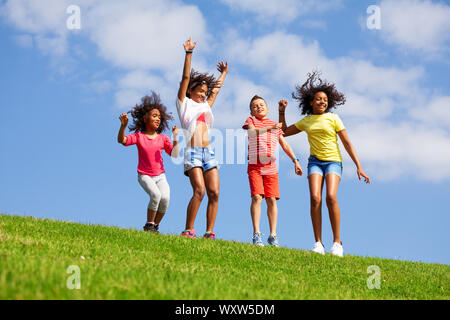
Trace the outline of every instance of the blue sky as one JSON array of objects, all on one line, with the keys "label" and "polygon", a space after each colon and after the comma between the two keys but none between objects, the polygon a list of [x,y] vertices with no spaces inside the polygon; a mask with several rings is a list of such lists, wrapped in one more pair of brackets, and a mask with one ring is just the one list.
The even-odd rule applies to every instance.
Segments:
[{"label": "blue sky", "polygon": [[[217,60],[229,60],[230,72],[213,109],[216,128],[225,134],[226,129],[238,130],[248,115],[248,102],[254,94],[263,95],[269,103],[271,117],[276,119],[276,104],[282,97],[289,101],[287,113],[288,125],[299,120],[301,115],[290,95],[296,85],[304,82],[307,73],[317,68],[347,96],[347,103],[335,112],[341,116],[366,172],[373,179],[370,186],[357,180],[355,167],[342,147],[344,162],[344,177],[337,196],[341,209],[341,236],[346,254],[450,264],[448,227],[450,222],[448,204],[450,172],[450,84],[448,79],[450,42],[449,3],[445,1],[321,1],[321,5],[309,0],[259,2],[251,0],[193,1],[49,1],[0,1],[0,65],[1,105],[0,211],[5,213],[142,229],[148,197],[136,181],[137,151],[133,148],[125,148],[116,143],[120,112],[126,111],[152,90],[160,93],[163,101],[176,116],[175,99],[183,62],[182,42],[190,36],[199,41],[193,60],[193,68],[214,73]],[[309,214],[309,197],[306,177],[293,176],[293,167],[286,155],[280,153],[280,190],[278,235],[282,246],[310,250],[314,241]],[[221,194],[215,231],[218,238],[246,242],[251,240],[250,199],[245,163],[220,166]],[[165,233],[177,234],[183,230],[191,189],[181,167],[165,157],[165,166],[172,193],[171,203],[160,230]],[[305,134],[287,138],[305,169],[309,150]],[[81,30],[68,30],[66,9],[71,3],[81,8]],[[370,31],[366,25],[368,5],[379,5],[382,29]],[[323,206],[323,239],[327,250],[331,247],[332,237],[327,208]],[[197,216],[196,228],[201,234],[205,227],[206,198]],[[262,233],[269,234],[263,203]]]}]

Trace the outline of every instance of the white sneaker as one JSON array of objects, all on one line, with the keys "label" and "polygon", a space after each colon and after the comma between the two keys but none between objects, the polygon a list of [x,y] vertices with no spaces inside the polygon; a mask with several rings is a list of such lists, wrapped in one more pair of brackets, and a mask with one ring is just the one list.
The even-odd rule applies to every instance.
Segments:
[{"label": "white sneaker", "polygon": [[342,244],[335,242],[334,242],[331,248],[331,253],[336,256],[341,257],[343,257],[343,248]]},{"label": "white sneaker", "polygon": [[316,242],[313,247],[312,251],[316,253],[318,253],[324,255],[325,255],[325,250],[323,244],[320,242]]}]

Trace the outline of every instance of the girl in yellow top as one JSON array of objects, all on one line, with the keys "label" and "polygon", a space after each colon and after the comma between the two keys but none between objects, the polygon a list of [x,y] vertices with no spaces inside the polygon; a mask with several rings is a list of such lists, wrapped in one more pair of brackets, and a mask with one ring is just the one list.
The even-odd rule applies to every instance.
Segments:
[{"label": "girl in yellow top", "polygon": [[307,133],[310,149],[310,155],[308,163],[308,173],[311,207],[311,216],[315,239],[313,251],[318,253],[325,254],[324,248],[321,237],[322,222],[321,218],[322,192],[324,181],[326,182],[326,201],[334,238],[331,253],[337,256],[343,257],[343,249],[340,237],[340,211],[337,199],[337,192],[342,173],[342,159],[337,140],[338,135],[346,150],[356,165],[359,181],[363,176],[365,183],[370,183],[370,179],[365,173],[360,163],[355,150],[348,136],[345,128],[339,116],[330,112],[334,107],[345,104],[345,96],[337,90],[334,85],[320,79],[320,73],[314,72],[309,74],[306,82],[301,86],[296,86],[296,92],[292,92],[292,97],[299,102],[301,112],[305,117],[295,124],[287,127],[284,114],[287,104],[287,100],[280,100],[279,105],[279,119],[286,137],[303,131]]}]

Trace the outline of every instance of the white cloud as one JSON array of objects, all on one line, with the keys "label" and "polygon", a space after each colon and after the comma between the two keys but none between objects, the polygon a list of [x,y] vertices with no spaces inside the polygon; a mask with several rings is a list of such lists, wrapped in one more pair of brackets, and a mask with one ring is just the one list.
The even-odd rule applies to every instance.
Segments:
[{"label": "white cloud", "polygon": [[388,42],[399,46],[405,50],[414,50],[432,56],[438,55],[449,50],[450,34],[450,6],[442,2],[435,2],[427,0],[383,0],[380,5],[381,11],[381,32],[382,38]]},{"label": "white cloud", "polygon": [[[206,30],[206,21],[197,6],[185,5],[178,1],[154,0],[135,0],[131,3],[120,0],[101,1],[83,0],[76,1],[81,9],[81,30],[75,32],[67,29],[66,21],[69,17],[65,9],[73,2],[69,0],[45,0],[37,1],[15,0],[6,2],[0,9],[0,15],[17,29],[25,33],[15,40],[22,45],[30,45],[34,41],[40,52],[53,56],[52,65],[65,74],[73,61],[70,54],[78,54],[79,49],[75,46],[69,50],[68,35],[88,37],[98,49],[99,56],[113,65],[124,69],[125,75],[117,84],[116,102],[120,108],[128,108],[138,102],[140,98],[152,89],[161,93],[162,97],[169,96],[168,92],[172,93],[170,101],[174,98],[181,76],[184,54],[182,44],[191,35],[198,43],[192,67],[201,70],[207,70],[204,55],[211,50],[209,43],[210,37]],[[111,83],[92,82],[97,92],[103,92],[114,86]]]},{"label": "white cloud", "polygon": [[392,98],[387,98],[382,96],[373,98],[366,95],[352,92],[346,94],[346,103],[342,110],[339,110],[339,114],[344,117],[355,117],[359,119],[368,120],[366,119],[377,120],[382,119],[390,115],[395,107],[395,103]]},{"label": "white cloud", "polygon": [[65,13],[66,5],[66,1],[54,0],[29,1],[23,0],[15,0],[13,1],[8,1],[1,7],[0,14],[5,20],[16,28],[26,33],[21,37],[35,35],[38,48],[43,49],[43,53],[50,54],[61,55],[65,53],[67,48],[67,34],[66,21],[67,17]]},{"label": "white cloud", "polygon": [[150,94],[152,90],[161,96],[163,103],[171,103],[166,106],[173,111],[175,111],[174,107],[177,88],[174,84],[169,82],[163,77],[141,70],[136,70],[129,72],[118,81],[118,90],[116,93],[116,99],[118,107],[122,109],[130,109],[137,103],[139,103],[142,97]]},{"label": "white cloud", "polygon": [[[431,127],[412,122],[392,123],[384,121],[371,121],[361,123],[350,128],[350,137],[357,150],[360,159],[365,167],[370,168],[370,172],[366,169],[366,173],[374,175],[377,180],[392,180],[404,177],[417,177],[424,180],[435,181],[441,181],[450,178],[450,169],[447,165],[450,159],[450,137],[449,133],[441,129]],[[353,164],[342,148],[347,168],[354,168]],[[350,175],[355,173],[350,169]]]},{"label": "white cloud", "polygon": [[269,106],[270,111],[275,111],[270,107],[274,105],[272,90],[266,86],[262,85],[258,85],[235,72],[230,72],[230,73],[227,77],[214,105],[215,126],[223,128],[240,128],[248,116],[250,116],[249,105],[251,99],[254,95],[258,95],[266,99]]},{"label": "white cloud", "polygon": [[437,128],[445,128],[450,131],[450,96],[438,96],[433,98],[428,105],[423,106],[417,106],[417,108],[412,108],[411,113],[412,117],[416,119],[420,122],[424,123]]},{"label": "white cloud", "polygon": [[[279,31],[254,39],[234,39],[232,46],[224,48],[227,56],[232,60],[251,67],[254,71],[262,73],[263,79],[273,82],[278,81],[292,85],[296,83],[301,75],[305,75],[312,67],[322,65],[326,62],[323,57],[318,42],[305,43],[302,38],[294,35]],[[227,37],[235,37],[238,32],[234,31]]]},{"label": "white cloud", "polygon": [[45,34],[64,34],[66,31],[66,17],[65,12],[68,2],[59,0],[41,0],[37,1],[21,0],[10,0],[3,5],[1,11],[1,15],[17,28],[25,32]]},{"label": "white cloud", "polygon": [[1,6],[0,15],[9,23],[16,28],[34,37],[40,49],[45,53],[55,53],[61,55],[67,52],[67,39],[70,34],[85,36],[92,40],[98,48],[100,56],[115,65],[127,69],[150,68],[168,71],[174,67],[175,62],[182,63],[183,52],[182,43],[190,36],[197,40],[202,52],[208,52],[210,37],[206,30],[206,24],[202,14],[196,6],[185,5],[177,1],[149,0],[135,0],[132,4],[120,0],[100,1],[79,0],[77,4],[81,7],[81,21],[82,29],[76,32],[67,29],[66,22],[70,15],[66,13],[67,7],[72,3],[68,0],[42,0],[38,1],[16,0],[10,0]]},{"label": "white cloud", "polygon": [[145,68],[164,70],[172,70],[174,65],[182,64],[183,52],[182,43],[190,36],[197,40],[199,48],[204,51],[208,49],[208,36],[204,19],[197,7],[184,5],[177,2],[163,1],[138,1],[131,6],[128,2],[120,1],[110,1],[106,2],[99,2],[92,6],[86,16],[85,25],[93,42],[97,44],[100,56],[117,66],[128,69]]},{"label": "white cloud", "polygon": [[[422,77],[424,72],[422,68],[418,67],[403,69],[392,67],[379,67],[368,61],[344,57],[335,59],[327,58],[317,41],[307,43],[304,39],[296,35],[278,31],[253,39],[235,39],[232,47],[224,47],[224,50],[231,59],[251,68],[256,72],[261,74],[263,80],[275,85],[280,84],[285,87],[287,85],[292,88],[306,79],[306,74],[316,68],[321,70],[325,78],[333,79],[342,90],[350,90],[356,94],[379,98],[384,95],[405,97],[411,95],[411,91],[418,91],[417,81]],[[228,37],[236,38],[237,32],[233,31]]]}]

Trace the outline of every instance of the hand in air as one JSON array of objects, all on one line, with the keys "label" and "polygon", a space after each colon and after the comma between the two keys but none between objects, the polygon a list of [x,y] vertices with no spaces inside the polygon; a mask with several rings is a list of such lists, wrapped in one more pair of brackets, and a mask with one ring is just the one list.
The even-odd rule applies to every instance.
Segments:
[{"label": "hand in air", "polygon": [[228,62],[225,62],[225,63],[222,61],[217,63],[217,70],[221,73],[228,73]]},{"label": "hand in air", "polygon": [[128,117],[127,113],[122,113],[119,118],[121,122],[121,125],[125,127],[126,125],[127,127],[128,121]]},{"label": "hand in air", "polygon": [[279,103],[279,112],[285,112],[285,110],[287,106],[288,102],[287,104],[287,100],[283,99],[284,100],[280,100]]},{"label": "hand in air", "polygon": [[192,38],[190,37],[183,45],[185,50],[188,51],[188,50],[190,51],[194,50],[195,47],[197,43],[197,41],[193,42],[192,43]]}]

